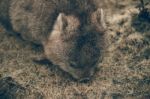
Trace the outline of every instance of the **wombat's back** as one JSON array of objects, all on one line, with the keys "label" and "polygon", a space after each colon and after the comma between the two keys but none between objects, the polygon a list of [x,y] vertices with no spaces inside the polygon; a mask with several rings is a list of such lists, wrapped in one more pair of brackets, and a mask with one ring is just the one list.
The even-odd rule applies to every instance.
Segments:
[{"label": "wombat's back", "polygon": [[87,23],[88,17],[94,8],[96,6],[92,6],[92,0],[12,0],[10,10],[9,12],[11,21],[13,28],[16,32],[20,33],[23,38],[29,41],[36,43],[41,43],[41,41],[45,40],[52,29],[52,27],[59,13],[72,14],[76,16],[79,16],[81,22],[82,21],[83,21],[82,24]]}]

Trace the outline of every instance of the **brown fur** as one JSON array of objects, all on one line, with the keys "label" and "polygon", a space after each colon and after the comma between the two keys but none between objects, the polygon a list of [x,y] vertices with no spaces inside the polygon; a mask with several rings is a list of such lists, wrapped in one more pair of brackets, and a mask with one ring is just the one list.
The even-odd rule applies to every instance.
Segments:
[{"label": "brown fur", "polygon": [[74,78],[79,79],[85,78],[90,76],[94,73],[94,69],[98,62],[101,55],[101,51],[103,43],[103,33],[104,27],[102,14],[100,9],[96,10],[97,9],[92,0],[11,0],[9,10],[9,14],[11,23],[14,31],[19,33],[22,37],[24,39],[33,42],[37,44],[41,44],[43,45],[46,58],[50,60],[52,62],[57,65],[62,69],[72,75]]},{"label": "brown fur", "polygon": [[36,43],[41,43],[41,41],[45,40],[48,34],[51,30],[55,20],[60,12],[67,14],[71,14],[79,17],[82,22],[82,24],[88,23],[89,18],[86,16],[89,16],[95,9],[95,5],[94,7],[91,1],[92,0],[12,0],[10,10],[10,15],[11,21],[13,28],[16,32],[20,33],[24,39],[29,40]]},{"label": "brown fur", "polygon": [[101,52],[103,44],[103,33],[94,29],[90,27],[86,28],[88,27],[83,28],[83,30],[79,30],[80,24],[81,26],[79,19],[78,21],[77,17],[71,16],[67,16],[61,13],[58,17],[52,31],[48,37],[48,41],[45,43],[44,44],[44,51],[47,58],[48,59],[52,61],[55,64],[59,65],[59,67],[70,74],[75,78],[78,79],[87,78],[93,75],[95,66],[96,66],[98,62],[101,55]]}]

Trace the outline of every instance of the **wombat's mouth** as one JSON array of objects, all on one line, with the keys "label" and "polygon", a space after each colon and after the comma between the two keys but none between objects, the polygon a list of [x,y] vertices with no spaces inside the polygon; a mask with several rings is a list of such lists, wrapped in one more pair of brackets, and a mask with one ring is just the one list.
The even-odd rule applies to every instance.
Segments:
[{"label": "wombat's mouth", "polygon": [[84,69],[86,68],[83,69],[83,68],[78,69],[80,68],[76,69],[78,68],[74,69],[76,68],[73,68],[72,71],[67,71],[74,79],[80,82],[86,82],[90,81],[93,76],[95,72],[94,66],[93,68]]},{"label": "wombat's mouth", "polygon": [[78,80],[80,81],[78,82],[85,83],[86,83],[90,81],[91,77],[86,77]]}]

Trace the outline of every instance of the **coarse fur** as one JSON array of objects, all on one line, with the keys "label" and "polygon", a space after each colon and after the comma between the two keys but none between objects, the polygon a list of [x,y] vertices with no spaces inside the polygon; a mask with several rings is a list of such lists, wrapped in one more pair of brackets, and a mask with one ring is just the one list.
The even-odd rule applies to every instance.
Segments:
[{"label": "coarse fur", "polygon": [[105,26],[103,19],[103,14],[101,9],[96,10],[96,6],[93,5],[92,0],[11,0],[9,11],[8,15],[14,31],[20,34],[23,39],[30,41],[34,43],[43,45],[45,57],[53,63],[58,66],[63,70],[67,72],[77,79],[81,79],[88,78],[94,74],[94,70],[98,63],[102,53],[101,53],[104,43],[103,34]]},{"label": "coarse fur", "polygon": [[44,44],[44,51],[47,59],[51,60],[53,63],[59,65],[61,69],[71,74],[74,78],[79,79],[87,78],[93,75],[95,67],[98,64],[101,53],[102,47],[104,42],[103,41],[103,33],[100,32],[93,29],[94,28],[87,27],[89,28],[85,27],[83,30],[79,30],[80,24],[80,22],[76,17],[72,16],[67,16],[61,13],[58,17],[55,24],[54,25],[53,30],[48,37],[48,41]]},{"label": "coarse fur", "polygon": [[78,18],[82,21],[81,24],[85,24],[88,23],[89,18],[86,16],[88,16],[95,10],[96,10],[91,1],[92,0],[12,0],[11,3],[9,13],[10,13],[10,17],[13,28],[16,32],[20,33],[23,38],[24,39],[29,40],[35,43],[39,43],[40,44],[48,35],[48,34],[52,29],[52,27],[59,13],[71,14],[80,17]]}]

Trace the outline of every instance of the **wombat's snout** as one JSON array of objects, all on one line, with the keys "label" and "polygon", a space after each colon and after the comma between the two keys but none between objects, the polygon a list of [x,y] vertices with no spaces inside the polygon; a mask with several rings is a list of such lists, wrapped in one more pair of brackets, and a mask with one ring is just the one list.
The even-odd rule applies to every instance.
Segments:
[{"label": "wombat's snout", "polygon": [[77,70],[74,69],[74,72],[69,72],[74,78],[80,82],[86,82],[90,80],[91,80],[92,76],[94,75],[95,69],[93,68],[89,69],[79,69],[81,70],[77,69],[79,70],[75,69]]},{"label": "wombat's snout", "polygon": [[80,79],[79,82],[84,82],[85,83],[89,81],[90,81],[91,78],[82,78],[84,79]]},{"label": "wombat's snout", "polygon": [[84,76],[80,78],[79,81],[82,82],[86,82],[90,80],[93,75],[93,74],[84,73],[86,74],[82,75]]},{"label": "wombat's snout", "polygon": [[91,81],[93,74],[91,75],[82,77],[79,79],[77,80],[82,83],[86,83],[90,81]]}]

